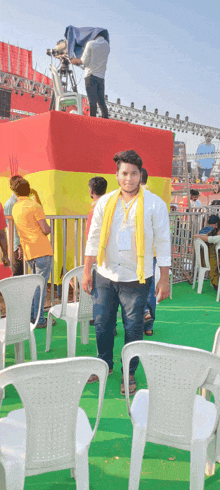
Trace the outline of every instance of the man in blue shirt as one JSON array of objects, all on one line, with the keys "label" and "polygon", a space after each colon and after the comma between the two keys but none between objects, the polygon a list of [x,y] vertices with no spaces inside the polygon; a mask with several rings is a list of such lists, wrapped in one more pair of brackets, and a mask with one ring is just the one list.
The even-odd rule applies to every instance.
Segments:
[{"label": "man in blue shirt", "polygon": [[208,219],[207,226],[206,226],[200,230],[199,234],[201,235],[205,235],[207,234],[215,228],[219,227],[218,226],[218,223],[219,219],[217,215],[211,215]]},{"label": "man in blue shirt", "polygon": [[[205,137],[205,142],[201,143],[198,147],[197,151],[197,155],[207,154],[211,154],[215,153],[215,145],[211,144],[211,139],[212,141],[213,135],[209,132],[204,135]],[[214,163],[215,163],[215,158],[203,158],[196,160],[198,162],[205,173],[205,177],[209,177],[212,168]]]},{"label": "man in blue shirt", "polygon": [[[13,244],[14,256],[13,276],[23,275],[23,252],[20,244],[20,240],[15,224],[14,226],[14,242]],[[4,213],[6,217],[12,215],[12,209],[14,205],[17,201],[17,197],[13,192],[12,194],[6,203],[4,207]],[[11,177],[10,182],[10,189],[12,189],[12,186],[16,181],[23,180],[22,176],[16,175]],[[7,228],[9,229],[9,220],[6,220],[7,224]]]}]

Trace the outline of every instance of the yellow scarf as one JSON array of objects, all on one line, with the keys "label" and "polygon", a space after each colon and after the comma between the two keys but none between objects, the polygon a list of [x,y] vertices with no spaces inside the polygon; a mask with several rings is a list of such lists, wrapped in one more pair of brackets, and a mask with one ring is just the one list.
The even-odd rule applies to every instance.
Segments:
[{"label": "yellow scarf", "polygon": [[[140,186],[138,194],[137,202],[137,206],[135,220],[135,227],[136,229],[135,234],[137,253],[137,278],[141,284],[145,283],[144,264],[145,243],[144,236],[144,192],[142,187]],[[102,264],[105,259],[105,251],[107,244],[110,232],[110,230],[115,210],[118,199],[121,193],[121,187],[111,196],[107,202],[105,207],[103,221],[100,236],[99,247],[97,259],[98,266],[102,266]]]}]

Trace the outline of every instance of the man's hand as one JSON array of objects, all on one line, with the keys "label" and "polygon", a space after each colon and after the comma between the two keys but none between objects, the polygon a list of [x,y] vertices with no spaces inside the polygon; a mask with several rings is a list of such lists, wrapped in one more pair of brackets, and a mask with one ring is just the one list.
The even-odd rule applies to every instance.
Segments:
[{"label": "man's hand", "polygon": [[81,59],[73,57],[70,59],[71,64],[80,66],[81,64],[82,66],[82,62]]},{"label": "man's hand", "polygon": [[18,260],[22,261],[23,259],[23,251],[21,245],[19,245],[18,248]]},{"label": "man's hand", "polygon": [[90,274],[85,273],[85,270],[84,272],[82,282],[82,287],[85,292],[90,295],[93,288],[93,278],[90,272]]},{"label": "man's hand", "polygon": [[160,279],[157,284],[156,289],[155,296],[159,296],[158,297],[157,301],[159,302],[165,299],[169,296],[170,292],[169,283],[169,267],[160,267],[160,275],[161,275]]},{"label": "man's hand", "polygon": [[4,255],[6,256],[3,256],[2,260],[4,267],[6,267],[10,266],[10,259],[9,261],[8,255]]},{"label": "man's hand", "polygon": [[91,272],[92,266],[95,261],[96,261],[96,257],[92,256],[85,256],[84,269],[82,283],[82,287],[85,292],[90,295],[93,288],[93,278]]}]

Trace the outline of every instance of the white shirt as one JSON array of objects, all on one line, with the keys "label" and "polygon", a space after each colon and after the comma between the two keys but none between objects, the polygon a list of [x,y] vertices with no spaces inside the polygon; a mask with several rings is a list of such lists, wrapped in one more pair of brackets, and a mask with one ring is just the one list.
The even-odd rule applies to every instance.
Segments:
[{"label": "white shirt", "polygon": [[208,243],[212,243],[216,245],[220,243],[220,235],[215,235],[217,236],[208,236]]},{"label": "white shirt", "polygon": [[[131,250],[119,250],[118,242],[119,232],[124,222],[125,214],[122,203],[119,197],[116,207],[112,222],[107,246],[105,252],[105,261],[102,266],[97,268],[99,274],[116,282],[124,282],[137,281],[137,276],[136,272],[137,266],[137,257],[135,237],[135,219],[137,204],[137,199],[128,213],[127,225],[130,229],[131,235]],[[153,258],[154,254],[153,247],[155,248],[158,266],[171,266],[170,247],[170,229],[168,212],[165,202],[158,196],[144,189],[144,222],[145,244],[145,257],[144,264],[145,278],[153,276]],[[85,256],[97,256],[98,252],[100,235],[105,206],[108,200],[116,191],[114,191],[101,197],[96,205],[91,224],[85,252]],[[131,202],[124,204],[127,209]]]},{"label": "white shirt", "polygon": [[108,56],[110,52],[110,47],[108,42],[102,37],[98,37],[98,38],[92,41],[88,41],[85,47],[83,54],[81,58],[82,63],[85,67],[85,72],[84,76],[85,78],[92,74],[93,75],[100,78],[104,78],[106,69]]},{"label": "white shirt", "polygon": [[201,203],[198,199],[195,201],[190,201],[191,203],[191,207],[194,208],[199,208],[203,205]]}]

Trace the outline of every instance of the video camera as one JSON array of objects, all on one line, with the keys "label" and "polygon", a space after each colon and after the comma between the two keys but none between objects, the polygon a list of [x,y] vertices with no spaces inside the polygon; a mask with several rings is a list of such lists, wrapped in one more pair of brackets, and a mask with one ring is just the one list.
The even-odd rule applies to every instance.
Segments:
[{"label": "video camera", "polygon": [[54,57],[59,59],[62,58],[68,59],[68,45],[67,40],[63,39],[58,41],[55,47],[55,49],[47,49],[46,54],[49,56],[54,56]]}]

